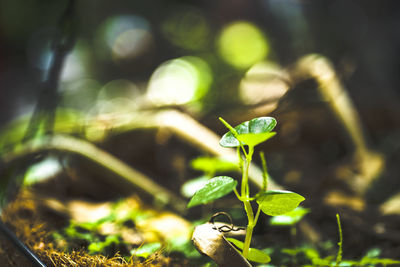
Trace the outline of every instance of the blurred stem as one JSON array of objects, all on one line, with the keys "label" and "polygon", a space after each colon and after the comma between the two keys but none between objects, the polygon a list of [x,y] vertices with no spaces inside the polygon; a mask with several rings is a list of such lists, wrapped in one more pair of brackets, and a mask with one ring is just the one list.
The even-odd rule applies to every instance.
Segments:
[{"label": "blurred stem", "polygon": [[[115,175],[111,179],[107,180],[109,183],[116,184],[121,190],[140,189],[150,195],[159,203],[169,205],[177,211],[182,213],[186,210],[185,201],[178,197],[173,193],[156,183],[148,177],[137,171],[122,161],[105,151],[86,141],[69,136],[61,135],[56,135],[52,136],[47,136],[23,144],[11,152],[6,153],[2,155],[3,162],[5,166],[10,166],[15,163],[23,161],[43,152],[62,152],[74,154],[83,157],[108,170]],[[116,176],[120,179],[115,179]]]},{"label": "blurred stem", "polygon": [[267,190],[268,182],[268,177],[267,166],[265,158],[264,152],[260,152],[260,156],[262,164],[263,176],[263,182],[262,191],[266,191]]},{"label": "blurred stem", "polygon": [[328,59],[320,55],[315,54],[311,54],[300,59],[296,64],[294,68],[290,73],[295,83],[299,80],[311,77],[317,81],[319,86],[318,88],[319,92],[327,102],[336,117],[347,133],[354,147],[354,158],[358,168],[362,175],[361,179],[351,181],[354,189],[360,193],[364,193],[368,187],[371,181],[378,177],[382,171],[385,163],[384,156],[368,148],[366,138],[359,115],[348,93],[338,77],[332,65]]},{"label": "blurred stem", "polygon": [[341,225],[340,218],[339,214],[336,214],[338,229],[339,234],[338,251],[336,259],[336,265],[334,266],[339,266],[342,260],[342,247],[343,243],[342,230]]},{"label": "blurred stem", "polygon": [[75,33],[76,29],[75,20],[75,0],[69,0],[68,4],[58,23],[58,33],[52,43],[52,58],[51,56],[50,66],[44,76],[43,86],[39,96],[38,101],[27,128],[23,140],[24,142],[30,140],[40,133],[40,128],[43,122],[44,134],[52,134],[54,126],[58,102],[59,102],[60,94],[58,88],[63,67],[66,57],[73,47],[75,42]]}]

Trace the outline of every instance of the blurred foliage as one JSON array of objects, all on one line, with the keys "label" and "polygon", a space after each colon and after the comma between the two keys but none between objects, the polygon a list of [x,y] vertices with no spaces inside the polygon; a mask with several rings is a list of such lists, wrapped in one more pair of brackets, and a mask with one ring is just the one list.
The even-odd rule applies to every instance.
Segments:
[{"label": "blurred foliage", "polygon": [[[91,254],[99,254],[111,256],[115,255],[117,252],[128,261],[132,256],[145,259],[156,253],[162,253],[167,255],[172,253],[183,255],[186,259],[195,260],[201,260],[201,256],[191,244],[190,237],[188,234],[192,226],[189,224],[182,225],[182,220],[164,213],[160,213],[150,209],[145,209],[142,204],[140,206],[135,198],[126,198],[115,202],[103,203],[98,206],[89,203],[79,202],[75,204],[76,213],[67,226],[52,233],[52,236],[59,249],[70,252],[79,249],[84,249]],[[169,231],[164,233],[162,232],[166,227]],[[82,214],[77,213],[80,209]]]},{"label": "blurred foliage", "polygon": [[295,209],[289,212],[282,215],[275,216],[270,219],[270,224],[276,226],[290,226],[295,224],[299,222],[306,214],[310,212],[310,210],[300,206]]},{"label": "blurred foliage", "polygon": [[[391,76],[386,79],[393,71],[384,72],[397,64],[390,54],[395,51],[398,43],[390,25],[396,24],[397,18],[392,13],[392,5],[379,6],[380,14],[375,13],[377,3],[364,3],[340,0],[324,4],[317,2],[263,0],[255,2],[240,0],[233,3],[224,1],[213,3],[152,0],[148,2],[136,2],[122,1],[114,4],[104,1],[91,1],[77,2],[77,43],[65,62],[60,86],[61,98],[60,107],[73,109],[90,114],[102,114],[117,110],[131,112],[140,107],[174,105],[183,105],[198,116],[228,111],[242,105],[254,104],[274,96],[280,96],[288,90],[285,85],[267,78],[271,73],[265,72],[265,62],[272,66],[285,66],[305,54],[319,52],[330,58],[348,83],[358,82],[363,91],[349,87],[357,93],[362,93],[362,101],[379,89],[386,92],[375,96],[388,103],[385,108],[392,108],[397,80]],[[32,0],[27,2],[2,0],[0,22],[0,88],[0,124],[32,110],[43,80],[43,75],[48,69],[52,54],[51,42],[60,34],[57,24],[67,1],[55,2]],[[260,79],[260,70],[265,77]]]},{"label": "blurred foliage", "polygon": [[225,172],[230,171],[238,171],[239,167],[238,163],[228,159],[213,157],[202,156],[194,159],[190,162],[192,169],[197,171],[201,171],[202,175],[198,177],[188,180],[181,186],[181,194],[187,198],[191,198],[197,190],[201,189],[208,181],[210,179],[217,173]]}]

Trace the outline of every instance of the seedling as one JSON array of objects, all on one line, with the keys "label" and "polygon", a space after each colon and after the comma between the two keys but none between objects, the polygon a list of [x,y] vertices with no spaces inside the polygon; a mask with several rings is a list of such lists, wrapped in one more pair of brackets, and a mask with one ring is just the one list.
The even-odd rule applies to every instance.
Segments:
[{"label": "seedling", "polygon": [[[323,258],[319,256],[318,252],[312,249],[305,249],[303,250],[308,258],[312,261],[312,265],[304,265],[304,267],[313,266],[339,267],[340,266],[377,266],[399,265],[400,261],[387,258],[379,258],[380,251],[376,249],[371,250],[360,260],[346,260],[342,258],[343,252],[343,237],[341,223],[339,214],[336,214],[337,224],[338,228],[339,240],[337,244],[338,246],[338,250],[336,256],[336,260],[333,255]],[[295,254],[302,251],[298,249],[299,250],[292,250]],[[290,252],[289,249],[285,251]]]},{"label": "seedling", "polygon": [[[270,259],[268,255],[261,251],[250,247],[254,227],[256,226],[261,211],[268,215],[273,216],[282,215],[295,209],[305,198],[298,194],[290,191],[280,190],[267,190],[268,182],[268,175],[265,162],[262,156],[264,173],[263,178],[263,186],[257,194],[253,195],[250,194],[249,179],[249,170],[255,147],[273,137],[276,133],[272,131],[276,125],[276,120],[271,117],[260,117],[242,123],[234,128],[223,119],[218,118],[230,131],[223,135],[219,142],[221,146],[226,147],[236,148],[239,162],[239,167],[242,172],[239,190],[237,187],[239,182],[229,176],[218,176],[211,179],[200,189],[195,193],[188,204],[189,208],[197,205],[209,203],[228,194],[233,190],[237,197],[243,204],[247,217],[247,228],[244,243],[238,240],[233,239],[229,239],[233,244],[241,250],[244,257],[249,260],[262,263],[269,262]],[[259,205],[254,213],[251,203],[255,201]]]}]

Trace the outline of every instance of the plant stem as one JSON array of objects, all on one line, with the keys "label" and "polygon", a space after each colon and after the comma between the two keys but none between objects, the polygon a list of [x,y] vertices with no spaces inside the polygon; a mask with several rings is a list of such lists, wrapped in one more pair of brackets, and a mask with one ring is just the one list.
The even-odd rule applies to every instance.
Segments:
[{"label": "plant stem", "polygon": [[338,228],[339,234],[338,251],[336,259],[336,265],[334,266],[339,266],[342,260],[342,248],[343,242],[342,231],[340,219],[339,214],[336,214]]},{"label": "plant stem", "polygon": [[245,210],[248,218],[248,224],[247,226],[245,240],[243,250],[243,255],[246,259],[248,256],[248,254],[250,247],[252,236],[253,230],[255,225],[254,222],[254,216],[253,211],[250,202],[251,201],[245,200],[244,203]]},{"label": "plant stem", "polygon": [[44,136],[37,140],[30,141],[22,144],[15,150],[1,155],[2,162],[5,167],[10,166],[19,162],[23,162],[32,157],[42,153],[48,152],[69,153],[85,158],[91,162],[111,172],[112,176],[112,180],[105,174],[104,179],[110,179],[106,181],[128,192],[133,189],[140,189],[149,195],[154,197],[156,201],[162,204],[170,204],[177,212],[182,212],[186,209],[186,205],[182,199],[175,194],[156,183],[151,179],[131,167],[122,161],[105,151],[86,141],[70,136],[62,135]]},{"label": "plant stem", "polygon": [[264,152],[260,152],[260,156],[262,164],[263,176],[263,184],[262,191],[266,191],[268,187],[268,174],[266,162]]},{"label": "plant stem", "polygon": [[247,258],[250,247],[252,236],[253,231],[255,224],[254,215],[249,198],[250,196],[248,180],[248,174],[249,168],[254,150],[254,147],[250,146],[249,147],[244,164],[242,180],[241,189],[241,195],[244,200],[243,201],[248,220],[248,222],[245,239],[243,250],[243,255],[246,259]]},{"label": "plant stem", "polygon": [[254,147],[249,146],[249,149],[245,159],[242,177],[241,192],[242,197],[246,199],[250,198],[249,197],[249,193],[248,176],[249,169],[252,158],[252,156],[254,151]]}]

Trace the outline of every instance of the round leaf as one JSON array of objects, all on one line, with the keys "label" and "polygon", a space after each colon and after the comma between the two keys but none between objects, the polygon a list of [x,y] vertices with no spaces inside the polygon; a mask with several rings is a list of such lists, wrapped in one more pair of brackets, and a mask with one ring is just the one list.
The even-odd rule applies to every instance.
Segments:
[{"label": "round leaf", "polygon": [[271,117],[259,117],[242,123],[235,127],[234,128],[237,134],[237,139],[234,134],[230,131],[223,135],[220,141],[220,145],[224,147],[236,147],[240,145],[240,141],[245,144],[250,146],[254,146],[272,137],[275,133],[271,133],[272,129],[276,126],[276,120]]},{"label": "round leaf", "polygon": [[275,135],[277,133],[273,132],[267,132],[265,133],[254,133],[242,134],[238,136],[238,139],[242,142],[249,146],[251,146],[253,147],[269,139]]},{"label": "round leaf", "polygon": [[[248,260],[259,263],[266,263],[270,262],[271,258],[270,259],[269,255],[262,251],[254,248],[250,248],[249,251],[247,258]],[[242,250],[243,250],[244,244],[242,241],[232,238],[226,238],[227,240],[233,244],[238,248]]]},{"label": "round leaf", "polygon": [[262,251],[254,248],[251,248],[249,249],[248,260],[259,263],[267,263],[271,261],[271,259],[269,256],[269,255]]},{"label": "round leaf", "polygon": [[199,189],[203,188],[208,181],[209,181],[209,177],[207,176],[202,176],[191,180],[186,181],[182,186],[181,189],[181,193],[184,197],[191,198]]},{"label": "round leaf", "polygon": [[272,131],[274,127],[275,127],[277,123],[275,119],[272,117],[258,117],[260,118],[256,118],[249,121],[249,133],[264,133]]},{"label": "round leaf", "polygon": [[[239,142],[231,131],[230,131],[223,135],[223,136],[220,141],[220,145],[224,147],[237,147],[241,144]],[[236,131],[238,135],[243,134],[249,133],[249,126],[248,128],[249,121],[247,121],[240,124],[234,128]]]},{"label": "round leaf", "polygon": [[237,183],[233,178],[226,176],[220,176],[210,179],[205,185],[205,186],[196,192],[188,204],[188,208],[202,204],[205,204],[213,201],[214,200],[222,197],[229,193],[236,187]]},{"label": "round leaf", "polygon": [[265,192],[257,197],[256,201],[260,206],[262,211],[266,214],[271,216],[275,216],[284,214],[295,209],[305,198],[298,194],[290,191],[278,190],[271,190],[266,192]]}]

